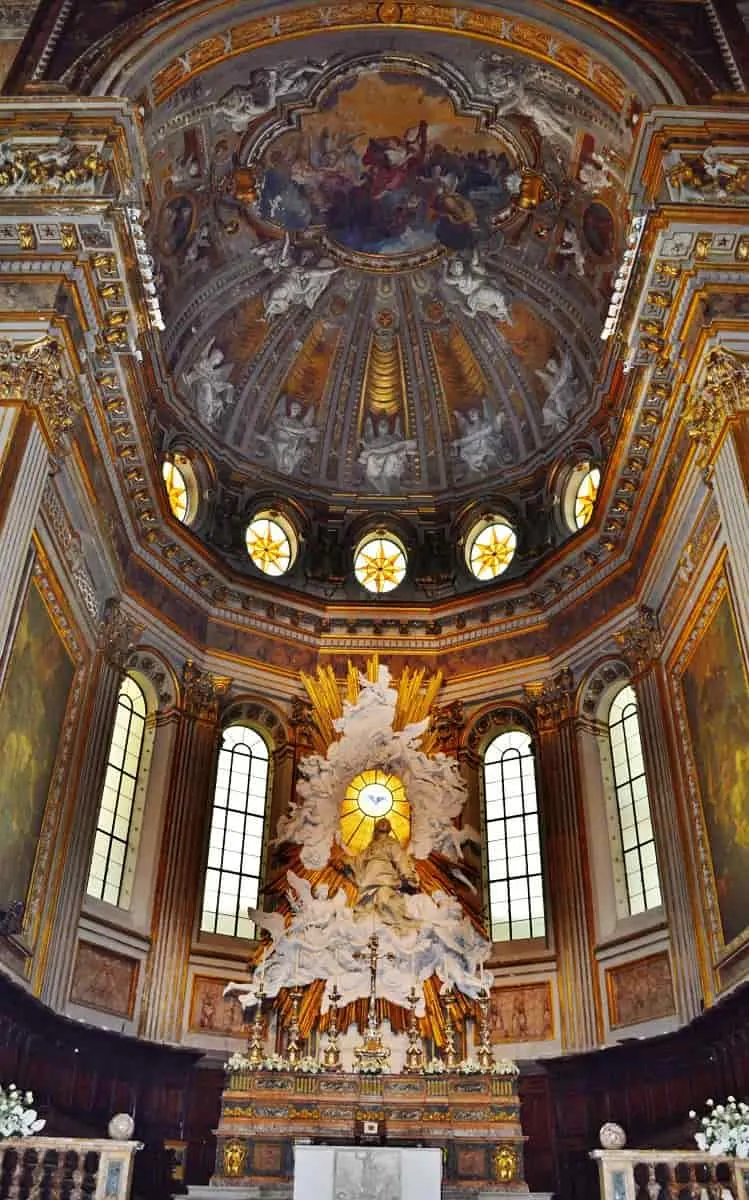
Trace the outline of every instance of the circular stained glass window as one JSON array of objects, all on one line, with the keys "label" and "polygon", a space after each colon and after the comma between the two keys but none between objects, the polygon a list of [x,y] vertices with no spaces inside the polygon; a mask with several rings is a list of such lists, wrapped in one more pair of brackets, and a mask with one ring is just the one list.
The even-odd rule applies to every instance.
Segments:
[{"label": "circular stained glass window", "polygon": [[297,545],[297,537],[291,522],[279,513],[268,511],[257,513],[249,524],[245,535],[248,554],[254,565],[265,574],[277,577],[289,571],[296,557]]},{"label": "circular stained glass window", "polygon": [[579,483],[575,494],[574,513],[575,526],[578,530],[589,523],[592,517],[600,485],[601,473],[599,468],[595,467],[587,471]]},{"label": "circular stained glass window", "polygon": [[488,581],[497,577],[507,569],[514,556],[517,543],[516,533],[508,523],[491,518],[477,522],[469,533],[466,544],[466,560],[470,571],[479,580]]},{"label": "circular stained glass window", "polygon": [[384,818],[389,821],[392,832],[402,845],[406,845],[410,838],[410,807],[406,798],[404,786],[400,778],[382,769],[369,769],[356,776],[347,788],[341,811],[341,834],[348,853],[356,854],[366,847],[372,839],[376,822]]},{"label": "circular stained glass window", "polygon": [[354,571],[357,581],[368,591],[379,594],[391,591],[399,585],[405,577],[407,566],[407,558],[405,547],[392,533],[380,531],[366,536],[356,547],[354,558]]},{"label": "circular stained glass window", "polygon": [[162,465],[162,476],[167,495],[168,502],[172,513],[179,522],[184,523],[187,517],[189,502],[187,480],[182,472],[173,461],[165,460]]}]

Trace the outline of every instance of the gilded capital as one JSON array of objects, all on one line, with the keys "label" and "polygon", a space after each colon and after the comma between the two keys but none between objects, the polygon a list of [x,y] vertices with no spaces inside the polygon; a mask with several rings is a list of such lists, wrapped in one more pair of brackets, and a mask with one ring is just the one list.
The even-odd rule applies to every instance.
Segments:
[{"label": "gilded capital", "polygon": [[640,673],[646,670],[657,660],[661,647],[657,618],[652,610],[643,605],[634,621],[615,634],[615,640],[620,648],[621,655],[633,672]]},{"label": "gilded capital", "polygon": [[458,748],[462,731],[464,726],[464,715],[462,701],[458,700],[446,705],[433,707],[431,714],[430,731],[435,748],[439,751],[450,753],[455,753]]},{"label": "gilded capital", "polygon": [[526,697],[533,708],[539,731],[547,732],[556,728],[573,715],[575,686],[572,672],[569,668],[565,668],[552,678],[553,679],[528,685],[524,689]]},{"label": "gilded capital", "polygon": [[707,464],[715,451],[726,423],[739,413],[749,410],[749,359],[720,347],[711,352],[707,360],[704,382],[690,393],[684,408],[683,417],[689,435],[697,444],[700,461]]},{"label": "gilded capital", "polygon": [[293,696],[290,724],[294,732],[295,743],[298,748],[306,750],[311,750],[315,748],[316,739],[318,735],[313,714],[312,705],[306,700]]},{"label": "gilded capital", "polygon": [[0,340],[0,401],[13,402],[27,405],[37,411],[51,448],[56,452],[72,425],[78,402],[74,387],[65,375],[62,350],[53,338],[45,337],[29,343],[15,343],[6,339]]},{"label": "gilded capital", "polygon": [[98,633],[98,646],[104,657],[120,670],[124,670],[145,627],[141,624],[135,622],[122,610],[121,601],[111,597],[106,603],[103,616]]},{"label": "gilded capital", "polygon": [[201,671],[192,660],[188,658],[183,665],[182,680],[183,710],[189,715],[205,720],[215,720],[218,715],[219,700],[227,693],[231,683],[231,677],[218,676],[206,671]]}]

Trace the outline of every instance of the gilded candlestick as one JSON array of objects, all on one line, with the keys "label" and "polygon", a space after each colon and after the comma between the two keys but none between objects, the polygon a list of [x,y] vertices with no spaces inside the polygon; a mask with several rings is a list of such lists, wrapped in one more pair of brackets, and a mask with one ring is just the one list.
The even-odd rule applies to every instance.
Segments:
[{"label": "gilded candlestick", "polygon": [[420,998],[414,983],[407,998],[409,1005],[409,1022],[407,1031],[408,1045],[406,1052],[406,1071],[410,1073],[422,1073],[424,1064],[424,1057],[423,1046],[416,1013],[416,1006]]},{"label": "gilded candlestick", "polygon": [[290,1065],[295,1066],[301,1057],[300,1033],[299,1024],[299,1010],[303,991],[301,987],[295,986],[291,992],[292,1009],[288,1029],[288,1041],[286,1051],[286,1057]]},{"label": "gilded candlestick", "polygon": [[264,1022],[262,1014],[262,1004],[264,996],[264,987],[262,979],[256,990],[256,998],[255,1013],[251,1027],[248,1051],[248,1059],[251,1067],[255,1068],[261,1065],[265,1057],[264,1038]]},{"label": "gilded candlestick", "polygon": [[327,1071],[339,1071],[341,1067],[340,1049],[338,1043],[338,1005],[342,995],[335,984],[330,992],[330,999],[329,1018],[327,1032],[327,1043],[323,1052],[323,1065]]},{"label": "gilded candlestick", "polygon": [[489,993],[483,985],[478,994],[477,1001],[479,1012],[479,1031],[480,1039],[479,1043],[478,1060],[482,1070],[489,1071],[494,1064],[494,1059],[491,1045],[489,1017]]}]

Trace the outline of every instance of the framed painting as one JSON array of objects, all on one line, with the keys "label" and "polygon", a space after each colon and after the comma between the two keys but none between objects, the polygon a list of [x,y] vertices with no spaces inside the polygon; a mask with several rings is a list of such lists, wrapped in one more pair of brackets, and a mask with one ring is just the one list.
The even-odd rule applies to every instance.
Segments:
[{"label": "framed painting", "polygon": [[196,975],[193,979],[189,1025],[190,1032],[225,1036],[246,1036],[246,1028],[239,1003],[234,998],[224,998],[223,991],[225,984],[221,979]]},{"label": "framed painting", "polygon": [[115,1015],[124,1019],[131,1019],[133,1015],[140,964],[138,960],[85,941],[79,940],[71,985],[70,999],[73,1003]]},{"label": "framed painting", "polygon": [[514,1043],[544,1041],[554,1038],[551,989],[548,981],[509,986],[496,986],[491,989],[490,1010],[491,1039],[493,1043]]},{"label": "framed painting", "polygon": [[708,601],[694,644],[681,672],[680,681],[686,728],[695,770],[722,941],[725,946],[745,937],[749,928],[749,687],[746,665],[728,589],[724,582],[713,602]]},{"label": "framed painting", "polygon": [[0,908],[27,897],[76,666],[33,578],[22,605],[0,696]]},{"label": "framed painting", "polygon": [[609,1019],[611,1028],[633,1025],[643,1022],[667,1017],[676,1014],[670,963],[667,951],[663,951],[643,958],[621,964],[606,971],[606,980],[609,1010]]}]

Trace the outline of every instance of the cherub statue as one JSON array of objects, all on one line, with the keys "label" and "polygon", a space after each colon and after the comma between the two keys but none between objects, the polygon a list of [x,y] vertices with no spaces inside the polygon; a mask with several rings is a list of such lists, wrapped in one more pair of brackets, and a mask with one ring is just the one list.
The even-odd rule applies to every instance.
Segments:
[{"label": "cherub statue", "polygon": [[329,284],[332,278],[341,268],[332,264],[322,266],[318,264],[297,264],[293,263],[290,239],[288,233],[284,239],[280,254],[267,257],[268,266],[273,261],[277,274],[265,295],[265,315],[268,320],[285,313],[293,306],[302,305],[311,310]]},{"label": "cherub statue", "polygon": [[497,320],[510,323],[511,319],[510,311],[503,292],[492,280],[485,268],[480,263],[478,252],[475,248],[469,265],[459,257],[444,260],[443,281],[459,293],[463,300],[463,305],[469,315],[475,316],[482,311]]},{"label": "cherub statue", "polygon": [[212,338],[200,356],[189,370],[184,372],[182,378],[200,419],[209,428],[214,427],[234,398],[234,386],[229,379],[233,366],[224,362],[224,354]]}]

